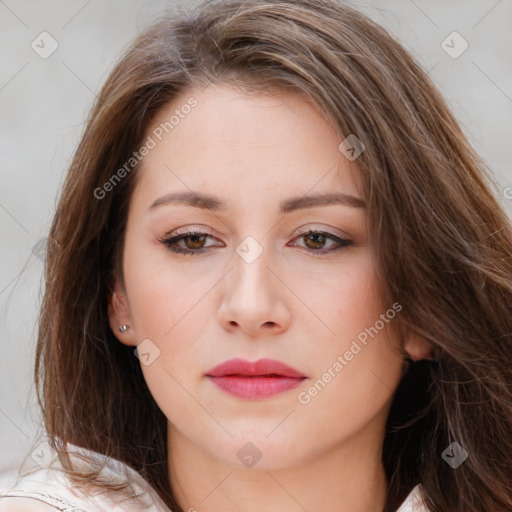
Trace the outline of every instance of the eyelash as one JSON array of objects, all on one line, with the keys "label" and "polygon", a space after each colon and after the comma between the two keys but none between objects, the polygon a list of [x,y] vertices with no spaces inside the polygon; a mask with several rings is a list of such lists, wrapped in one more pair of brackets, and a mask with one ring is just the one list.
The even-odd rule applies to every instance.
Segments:
[{"label": "eyelash", "polygon": [[[208,248],[192,249],[182,249],[174,246],[180,241],[195,236],[201,236],[212,237],[209,233],[191,230],[176,236],[168,238],[158,238],[158,241],[166,245],[168,249],[175,253],[193,256],[204,252],[208,250]],[[338,243],[340,245],[334,249],[327,249],[317,250],[305,248],[316,255],[322,255],[330,252],[334,252],[353,245],[353,241],[348,239],[343,239],[327,232],[315,230],[308,230],[308,231],[301,233],[297,238],[305,237],[311,235],[321,235]]]}]

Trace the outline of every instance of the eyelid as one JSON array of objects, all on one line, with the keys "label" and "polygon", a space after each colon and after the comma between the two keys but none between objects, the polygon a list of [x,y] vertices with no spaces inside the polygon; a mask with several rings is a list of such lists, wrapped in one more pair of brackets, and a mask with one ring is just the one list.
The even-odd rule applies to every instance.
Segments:
[{"label": "eyelid", "polygon": [[[198,227],[199,226],[189,227],[176,229],[161,237],[157,237],[158,242],[167,245],[170,250],[175,253],[192,256],[208,252],[216,246],[213,244],[202,248],[192,249],[172,248],[173,245],[184,239],[194,236],[200,236],[209,238],[219,240],[212,232],[212,230],[204,226]],[[295,247],[295,241],[300,238],[312,234],[319,234],[324,236],[339,246],[331,249],[322,249],[316,250],[304,248],[312,254],[320,257],[329,253],[333,254],[342,249],[354,245],[353,237],[345,233],[338,235],[334,234],[335,229],[331,227],[325,228],[309,224],[298,229],[295,235],[292,239],[293,244],[290,246]]]},{"label": "eyelid", "polygon": [[166,237],[171,237],[178,236],[184,234],[207,234],[210,236],[215,236],[210,228],[203,226],[188,226],[184,228],[179,228],[166,234]]},{"label": "eyelid", "polygon": [[343,238],[347,238],[351,239],[354,237],[348,233],[342,231],[338,229],[334,228],[330,226],[325,226],[318,224],[309,224],[300,228],[296,231],[297,235],[301,235],[309,233],[311,231],[315,231],[322,232]]},{"label": "eyelid", "polygon": [[173,231],[163,237],[160,241],[168,241],[172,239],[178,239],[182,240],[194,236],[203,236],[210,239],[214,242],[209,246],[198,250],[193,252],[198,252],[202,250],[206,250],[212,247],[219,247],[218,242],[224,243],[217,237],[213,234],[211,230],[207,228],[188,227],[186,228],[181,228],[175,231]]},{"label": "eyelid", "polygon": [[[336,236],[349,238],[353,238],[351,235],[339,230],[337,234],[335,228],[328,226],[324,226],[317,224],[308,224],[297,229],[294,236],[298,236],[310,233],[312,231],[324,232]],[[203,235],[205,234],[214,238],[217,238],[211,229],[205,226],[188,226],[184,228],[179,228],[166,234],[164,238],[168,238],[177,236],[190,234],[191,235]]]}]

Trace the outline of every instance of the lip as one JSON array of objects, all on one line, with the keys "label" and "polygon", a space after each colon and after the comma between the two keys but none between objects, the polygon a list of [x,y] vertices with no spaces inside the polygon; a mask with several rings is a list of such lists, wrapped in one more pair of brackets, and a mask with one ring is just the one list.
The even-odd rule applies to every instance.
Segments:
[{"label": "lip", "polygon": [[261,400],[295,388],[307,377],[297,370],[279,361],[271,359],[261,359],[253,362],[237,358],[226,361],[207,372],[206,376],[223,391],[239,398],[254,400]]}]

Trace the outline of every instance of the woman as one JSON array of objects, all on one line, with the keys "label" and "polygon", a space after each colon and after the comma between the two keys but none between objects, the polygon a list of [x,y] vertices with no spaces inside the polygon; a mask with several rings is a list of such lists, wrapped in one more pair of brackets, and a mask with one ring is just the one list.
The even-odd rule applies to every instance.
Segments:
[{"label": "woman", "polygon": [[495,198],[492,179],[426,74],[388,33],[357,11],[329,0],[226,0],[205,2],[191,13],[160,20],[137,39],[112,72],[97,99],[65,183],[50,234],[35,370],[48,443],[39,446],[47,462],[3,494],[2,510],[35,510],[44,503],[58,510],[113,510],[234,511],[277,510],[498,512],[512,509],[512,368],[512,234],[510,222]]}]

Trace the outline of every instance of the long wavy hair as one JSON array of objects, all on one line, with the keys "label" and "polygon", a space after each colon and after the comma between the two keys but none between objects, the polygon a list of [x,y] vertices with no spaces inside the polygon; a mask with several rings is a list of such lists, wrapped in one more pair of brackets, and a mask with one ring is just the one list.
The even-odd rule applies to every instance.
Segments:
[{"label": "long wavy hair", "polygon": [[[433,360],[410,363],[395,393],[386,428],[382,457],[389,485],[384,512],[394,512],[416,484],[421,484],[427,507],[433,512],[511,512],[512,502],[512,224],[496,198],[498,186],[483,160],[476,154],[434,84],[412,56],[381,27],[349,5],[331,0],[207,0],[199,5],[164,16],[139,35],[116,64],[95,101],[65,180],[50,231],[45,264],[45,291],[40,312],[35,363],[36,390],[47,436],[65,470],[77,485],[109,486],[73,466],[64,448],[67,442],[116,458],[138,471],[173,511],[181,511],[170,486],[167,455],[167,420],[150,394],[134,351],[117,340],[109,327],[107,308],[113,273],[122,276],[121,263],[129,200],[136,182],[138,164],[98,199],[98,192],[144,143],[144,136],[158,111],[185,89],[226,83],[248,92],[263,92],[275,87],[302,95],[323,110],[342,139],[354,133],[367,148],[357,159],[363,177],[370,240],[386,300],[403,305],[397,320],[402,332],[410,331],[424,338],[434,347]],[[442,455],[454,441],[464,449],[468,458],[455,470]]]}]

